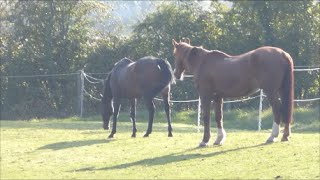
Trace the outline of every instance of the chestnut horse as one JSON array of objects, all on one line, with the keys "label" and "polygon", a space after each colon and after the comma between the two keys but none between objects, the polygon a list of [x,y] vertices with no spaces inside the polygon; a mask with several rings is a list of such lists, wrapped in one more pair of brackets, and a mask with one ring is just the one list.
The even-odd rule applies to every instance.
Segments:
[{"label": "chestnut horse", "polygon": [[271,135],[266,142],[275,142],[280,132],[280,121],[282,120],[285,125],[282,141],[288,141],[291,133],[291,128],[293,108],[293,97],[294,93],[293,84],[294,80],[293,71],[293,62],[291,56],[280,48],[272,47],[262,47],[237,56],[231,56],[223,52],[215,50],[207,50],[201,47],[192,46],[189,39],[178,43],[173,39],[175,66],[174,75],[177,79],[183,78],[184,71],[188,71],[194,75],[194,83],[200,97],[204,124],[204,135],[200,146],[207,146],[211,137],[210,126],[210,111],[211,101],[214,101],[215,109],[215,118],[217,125],[217,136],[214,145],[222,145],[226,138],[226,133],[223,127],[223,98],[231,98],[245,96],[256,91],[260,88],[265,92],[272,107],[274,118]]},{"label": "chestnut horse", "polygon": [[133,130],[132,137],[136,137],[136,133],[137,131],[135,122],[136,110],[136,99],[142,97],[143,97],[149,113],[149,119],[147,132],[145,133],[144,137],[148,137],[151,133],[155,109],[153,99],[157,94],[161,92],[164,104],[164,107],[168,124],[168,136],[172,138],[172,132],[169,103],[170,93],[170,85],[173,81],[173,77],[171,65],[165,60],[153,57],[144,57],[135,62],[125,57],[115,64],[104,83],[104,91],[102,99],[102,107],[103,129],[109,129],[109,121],[111,116],[113,115],[113,125],[111,133],[108,138],[112,138],[116,132],[117,121],[121,105],[120,100],[124,98],[129,99],[130,105],[130,117],[133,124]]}]

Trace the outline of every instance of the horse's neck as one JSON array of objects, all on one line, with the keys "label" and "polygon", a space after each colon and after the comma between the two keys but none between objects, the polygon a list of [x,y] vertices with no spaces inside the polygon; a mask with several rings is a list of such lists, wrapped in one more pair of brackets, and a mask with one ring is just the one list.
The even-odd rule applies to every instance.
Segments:
[{"label": "horse's neck", "polygon": [[201,49],[204,51],[200,52],[200,53],[198,58],[190,61],[188,61],[188,65],[187,66],[189,71],[193,74],[194,74],[199,71],[198,70],[203,62],[207,60],[213,61],[217,61],[224,60],[225,58],[229,58],[233,57],[221,51],[215,50],[211,50]]},{"label": "horse's neck", "polygon": [[188,66],[188,71],[190,71],[190,73],[195,74],[196,71],[197,73],[198,68],[199,68],[202,61],[202,59],[198,59],[188,62],[187,68]]},{"label": "horse's neck", "polygon": [[201,53],[200,51],[197,58],[193,59],[187,60],[187,64],[188,70],[191,72],[189,73],[195,74],[198,70],[201,64],[204,60],[209,52],[208,50],[204,49],[202,49]]}]

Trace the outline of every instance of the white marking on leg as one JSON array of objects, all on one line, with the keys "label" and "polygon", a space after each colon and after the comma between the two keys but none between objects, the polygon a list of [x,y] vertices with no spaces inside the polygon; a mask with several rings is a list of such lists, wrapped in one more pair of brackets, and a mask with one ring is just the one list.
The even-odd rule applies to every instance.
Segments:
[{"label": "white marking on leg", "polygon": [[218,128],[216,140],[215,139],[214,145],[222,145],[224,142],[226,138],[226,133],[224,129],[223,128],[219,129],[221,128]]},{"label": "white marking on leg", "polygon": [[275,122],[273,122],[272,131],[272,136],[274,137],[278,137],[278,136],[280,132],[280,124],[278,124]]},{"label": "white marking on leg", "polygon": [[272,131],[270,136],[267,141],[268,142],[274,142],[276,141],[278,136],[280,132],[280,124],[278,124],[275,122],[273,122]]}]

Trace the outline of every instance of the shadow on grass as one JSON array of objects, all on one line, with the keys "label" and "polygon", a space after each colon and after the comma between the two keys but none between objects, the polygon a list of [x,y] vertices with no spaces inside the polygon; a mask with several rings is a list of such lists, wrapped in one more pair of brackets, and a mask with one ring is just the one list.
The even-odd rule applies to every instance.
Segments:
[{"label": "shadow on grass", "polygon": [[97,140],[91,140],[75,141],[71,141],[59,142],[51,144],[46,145],[39,148],[36,150],[42,150],[46,149],[55,150],[60,150],[70,148],[78,147],[89,146],[97,144],[104,144],[110,142],[110,140],[103,139],[99,139]]},{"label": "shadow on grass", "polygon": [[[191,154],[184,154],[184,153],[195,150],[200,148],[195,148],[189,149],[179,153],[175,153],[167,155],[154,158],[149,158],[134,162],[117,165],[109,167],[100,168],[88,167],[75,170],[73,170],[77,172],[82,171],[93,171],[102,170],[106,171],[108,170],[123,169],[132,167],[137,166],[152,166],[169,164],[175,162],[179,162],[187,160],[195,159],[202,158],[200,159],[207,158],[217,156],[221,154],[243,150],[269,145],[269,143],[263,143],[257,145],[251,146],[232,149],[217,152],[213,152],[208,154],[195,153]],[[215,146],[218,147],[220,146]]]}]

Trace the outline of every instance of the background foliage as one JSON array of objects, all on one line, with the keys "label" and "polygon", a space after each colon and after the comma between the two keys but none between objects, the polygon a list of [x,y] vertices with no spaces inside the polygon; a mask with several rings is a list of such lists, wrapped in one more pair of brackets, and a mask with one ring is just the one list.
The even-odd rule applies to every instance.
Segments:
[{"label": "background foliage", "polygon": [[[77,74],[57,77],[11,78],[6,76],[45,74],[77,73],[81,69],[93,73],[105,73],[111,70],[114,63],[125,56],[135,60],[147,55],[151,55],[166,59],[173,65],[173,60],[171,39],[179,40],[184,37],[190,38],[193,45],[202,46],[207,49],[218,49],[233,55],[240,54],[258,47],[267,45],[279,47],[290,53],[296,66],[319,66],[319,42],[320,14],[319,3],[315,1],[236,1],[229,4],[213,1],[209,7],[203,7],[199,1],[177,1],[158,3],[149,1],[149,4],[155,4],[155,10],[144,14],[146,18],[141,18],[134,24],[133,31],[129,33],[118,33],[125,27],[125,23],[117,23],[112,12],[116,11],[108,3],[96,1],[4,1],[0,1],[1,29],[0,43],[1,71],[1,119],[29,118],[40,117],[60,117],[76,115],[78,100],[78,78]],[[307,73],[296,73],[295,80],[295,98],[310,98],[319,96],[319,72]],[[191,80],[183,83],[179,82],[173,87],[172,98],[178,100],[196,99],[197,95]],[[87,111],[96,113],[99,108],[99,102],[93,101],[87,98],[85,104]],[[88,85],[88,91],[98,97],[102,90],[102,85]],[[186,109],[197,105],[177,104],[175,109]],[[105,78],[105,74],[99,74],[98,78]]]}]

